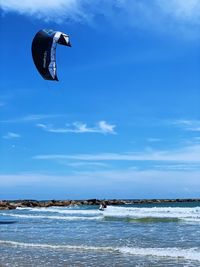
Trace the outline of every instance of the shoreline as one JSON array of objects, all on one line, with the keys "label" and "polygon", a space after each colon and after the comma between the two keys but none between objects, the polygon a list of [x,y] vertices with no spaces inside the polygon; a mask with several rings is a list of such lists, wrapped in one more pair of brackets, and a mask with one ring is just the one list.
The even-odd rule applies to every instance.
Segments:
[{"label": "shoreline", "polygon": [[176,199],[102,199],[104,200],[98,199],[76,200],[31,200],[27,199],[21,200],[0,200],[0,210],[9,210],[19,208],[17,207],[24,208],[28,208],[26,207],[32,208],[36,207],[35,208],[39,207],[44,208],[55,206],[59,207],[83,205],[99,205],[101,204],[112,205],[139,204],[146,204],[173,203],[177,202],[180,203],[184,202],[187,203],[196,202],[200,202],[200,198],[190,198],[184,199],[178,198]]}]

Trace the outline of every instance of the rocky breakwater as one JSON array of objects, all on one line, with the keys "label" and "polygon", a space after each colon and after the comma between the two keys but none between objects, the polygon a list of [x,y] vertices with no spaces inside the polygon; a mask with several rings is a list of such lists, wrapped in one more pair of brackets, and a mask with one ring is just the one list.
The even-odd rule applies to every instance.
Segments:
[{"label": "rocky breakwater", "polygon": [[16,208],[14,204],[13,206],[9,201],[0,201],[0,210],[6,210],[15,209]]},{"label": "rocky breakwater", "polygon": [[0,203],[0,210],[5,210],[16,209],[17,207],[26,208],[32,208],[36,207],[39,208],[43,208],[55,206],[60,207],[68,206],[85,205],[96,205],[98,206],[102,204],[106,204],[107,206],[112,205],[119,205],[132,204],[130,205],[137,204],[156,204],[163,203],[184,202],[196,202],[200,203],[200,199],[139,199],[127,200],[113,199],[105,200],[93,199],[89,199],[87,200],[48,200],[44,201],[30,200],[12,200],[14,201],[6,200],[1,200]]},{"label": "rocky breakwater", "polygon": [[48,200],[44,201],[30,200],[12,200],[14,201],[4,200],[0,201],[0,210],[4,210],[15,209],[18,207],[23,208],[32,208],[36,207],[43,208],[55,206],[58,207],[70,206],[83,205],[98,205],[102,204],[111,205],[121,205],[126,204],[126,201],[124,200],[103,200],[93,199],[89,199],[87,200]]}]

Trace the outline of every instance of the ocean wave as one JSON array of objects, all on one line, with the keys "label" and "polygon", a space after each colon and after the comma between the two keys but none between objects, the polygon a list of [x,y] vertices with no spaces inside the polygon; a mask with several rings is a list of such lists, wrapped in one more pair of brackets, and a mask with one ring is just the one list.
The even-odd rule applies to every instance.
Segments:
[{"label": "ocean wave", "polygon": [[33,212],[45,212],[64,214],[73,214],[90,215],[98,215],[102,212],[97,209],[78,209],[66,208],[57,207],[53,208],[16,208],[19,210],[27,210]]},{"label": "ocean wave", "polygon": [[[25,216],[29,216],[30,219],[32,216],[40,218],[60,219],[77,220],[81,219],[92,220],[100,219],[107,220],[125,220],[131,222],[175,222],[182,221],[190,223],[200,223],[200,207],[137,207],[127,207],[125,206],[121,207],[112,206],[108,206],[104,211],[100,211],[96,208],[97,209],[77,208],[66,207],[36,208],[21,208],[17,210],[20,212],[24,212],[24,210],[28,211],[31,215],[22,215]],[[20,216],[13,210],[13,216]],[[7,215],[11,215],[8,212]],[[42,214],[44,215],[37,215]]]},{"label": "ocean wave", "polygon": [[108,216],[104,216],[104,220],[107,221],[120,221],[132,223],[165,223],[176,222],[180,222],[183,220],[176,218],[170,218],[150,217],[136,218],[128,217],[130,216],[124,217],[120,217]]},{"label": "ocean wave", "polygon": [[151,248],[129,247],[106,247],[96,246],[74,245],[57,245],[49,244],[27,243],[14,241],[0,240],[0,244],[3,245],[15,247],[32,248],[48,249],[59,250],[70,250],[89,251],[104,252],[111,253],[116,252],[120,253],[125,254],[140,256],[166,257],[189,260],[198,261],[200,262],[200,249],[198,248],[193,248],[185,249],[176,247],[164,248]]},{"label": "ocean wave", "polygon": [[114,218],[118,217],[119,218],[123,218],[144,219],[157,218],[169,220],[171,219],[184,220],[190,222],[194,221],[196,222],[200,222],[200,207],[187,208],[173,207],[158,207],[140,208],[136,207],[136,208],[132,207],[126,208],[128,207],[119,207],[109,206],[103,213],[105,217]]},{"label": "ocean wave", "polygon": [[28,215],[18,214],[13,214],[1,213],[1,215],[5,216],[9,217],[8,216],[17,218],[34,219],[43,219],[60,220],[74,221],[79,220],[98,220],[103,218],[100,216],[92,216],[88,217],[84,216],[64,216],[42,215],[32,215],[26,214]]},{"label": "ocean wave", "polygon": [[125,253],[134,255],[147,256],[162,257],[181,258],[189,260],[200,261],[200,250],[199,248],[195,248],[185,249],[175,247],[169,248],[138,248],[122,247],[124,248],[119,248],[119,250],[121,253]]}]

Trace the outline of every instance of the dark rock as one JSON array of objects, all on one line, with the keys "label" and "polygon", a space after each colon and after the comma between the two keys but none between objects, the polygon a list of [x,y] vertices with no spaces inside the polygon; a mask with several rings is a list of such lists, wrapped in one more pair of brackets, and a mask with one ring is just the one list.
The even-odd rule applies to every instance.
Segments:
[{"label": "dark rock", "polygon": [[64,206],[87,205],[100,205],[100,204],[108,206],[110,205],[114,205],[135,204],[141,204],[164,203],[185,202],[200,202],[200,199],[140,199],[127,200],[117,199],[102,200],[96,199],[89,199],[87,200],[50,200],[46,201],[28,200],[13,200],[15,201],[4,200],[0,201],[0,210],[4,210],[15,209],[18,207],[29,207],[33,208],[36,207],[43,208],[41,207]]},{"label": "dark rock", "polygon": [[5,210],[16,209],[16,206],[15,206],[11,204],[7,201],[0,201],[0,210]]}]

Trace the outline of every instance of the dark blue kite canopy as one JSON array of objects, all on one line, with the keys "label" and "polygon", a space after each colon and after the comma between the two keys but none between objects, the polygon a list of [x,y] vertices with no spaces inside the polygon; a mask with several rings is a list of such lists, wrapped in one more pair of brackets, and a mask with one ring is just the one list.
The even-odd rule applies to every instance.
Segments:
[{"label": "dark blue kite canopy", "polygon": [[69,35],[66,34],[61,32],[48,29],[43,29],[38,32],[35,36],[32,42],[32,54],[33,60],[37,69],[43,78],[47,80],[53,80],[58,81],[57,75],[56,58],[56,49],[57,43],[63,45],[71,47],[70,41],[69,39]]}]

